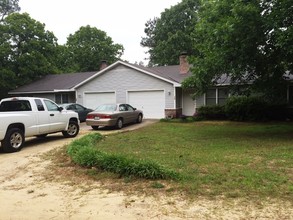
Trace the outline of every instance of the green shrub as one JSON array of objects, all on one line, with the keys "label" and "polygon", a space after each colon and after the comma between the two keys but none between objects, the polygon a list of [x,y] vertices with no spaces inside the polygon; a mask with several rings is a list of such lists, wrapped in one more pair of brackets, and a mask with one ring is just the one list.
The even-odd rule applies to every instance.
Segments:
[{"label": "green shrub", "polygon": [[95,146],[96,142],[102,139],[101,135],[97,133],[93,133],[72,142],[69,146],[67,150],[68,155],[72,158],[72,161],[82,166],[89,167],[95,167],[99,169],[111,172],[118,174],[122,176],[132,176],[140,178],[151,179],[178,179],[179,175],[175,172],[166,168],[155,162],[146,160],[140,160],[126,157],[121,155],[113,154],[108,154],[104,152],[98,150]]},{"label": "green shrub", "polygon": [[267,120],[268,118],[267,113],[268,109],[268,105],[264,100],[259,97],[233,96],[235,97],[230,97],[227,101],[225,105],[225,112],[227,116],[230,120],[243,121],[260,121]]},{"label": "green shrub", "polygon": [[198,109],[197,113],[197,117],[200,117],[206,119],[215,120],[219,120],[226,119],[225,111],[224,106],[218,105],[214,105],[212,106],[203,106]]}]

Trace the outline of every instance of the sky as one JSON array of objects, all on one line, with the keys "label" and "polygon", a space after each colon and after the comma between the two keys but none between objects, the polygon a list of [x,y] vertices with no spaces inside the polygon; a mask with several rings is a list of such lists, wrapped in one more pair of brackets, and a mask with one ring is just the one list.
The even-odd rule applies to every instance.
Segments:
[{"label": "sky", "polygon": [[53,32],[58,39],[58,44],[65,44],[69,35],[75,33],[82,26],[89,25],[105,32],[106,32],[107,36],[112,38],[114,44],[121,44],[124,48],[124,53],[121,58],[132,63],[143,61],[146,64],[145,58],[149,57],[145,53],[147,49],[140,46],[141,38],[146,36],[144,32],[145,24],[147,21],[156,17],[160,17],[160,14],[165,11],[165,9],[175,5],[182,1],[178,0],[150,0],[146,1],[142,0],[72,0],[19,0],[19,5],[21,9],[20,13],[26,13],[30,14],[30,17],[40,22],[45,24],[46,30]]}]

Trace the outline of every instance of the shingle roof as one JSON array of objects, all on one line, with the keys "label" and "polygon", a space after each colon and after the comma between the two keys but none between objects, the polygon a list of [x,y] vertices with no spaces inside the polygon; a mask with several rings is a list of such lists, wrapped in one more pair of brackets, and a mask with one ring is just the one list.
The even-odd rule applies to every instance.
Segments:
[{"label": "shingle roof", "polygon": [[98,72],[83,72],[81,73],[77,73],[59,74],[55,74],[44,76],[44,77],[29,84],[20,87],[14,90],[10,91],[10,93],[29,92],[41,92],[59,90],[69,90],[79,83],[92,76]]},{"label": "shingle roof", "polygon": [[141,69],[142,69],[151,73],[172,81],[178,83],[182,83],[183,80],[188,77],[191,76],[191,72],[189,72],[185,74],[181,74],[180,71],[180,66],[178,65],[166,66],[150,67],[146,67],[138,65],[131,65]]}]

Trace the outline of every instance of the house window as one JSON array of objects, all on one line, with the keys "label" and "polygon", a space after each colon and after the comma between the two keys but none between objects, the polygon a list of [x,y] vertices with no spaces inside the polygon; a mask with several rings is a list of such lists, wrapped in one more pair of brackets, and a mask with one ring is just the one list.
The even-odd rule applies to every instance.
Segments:
[{"label": "house window", "polygon": [[55,102],[58,104],[69,103],[69,98],[68,94],[55,94]]},{"label": "house window", "polygon": [[228,97],[228,93],[227,89],[223,88],[216,88],[214,89],[210,89],[206,92],[205,97],[205,102],[206,106],[219,105],[223,105],[225,104]]},{"label": "house window", "polygon": [[218,88],[218,100],[217,104],[220,105],[224,105],[226,103],[228,96],[228,90],[223,88]]},{"label": "house window", "polygon": [[209,89],[206,93],[206,104],[207,106],[216,105],[217,103],[216,93],[216,89]]}]

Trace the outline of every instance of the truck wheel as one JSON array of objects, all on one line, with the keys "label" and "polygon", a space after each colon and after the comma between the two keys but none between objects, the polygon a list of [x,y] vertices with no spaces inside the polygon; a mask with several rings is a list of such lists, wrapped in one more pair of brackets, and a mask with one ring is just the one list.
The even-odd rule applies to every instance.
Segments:
[{"label": "truck wheel", "polygon": [[69,138],[71,138],[76,137],[79,132],[79,127],[78,123],[74,121],[70,121],[68,127],[69,128],[65,131],[62,131],[63,136]]},{"label": "truck wheel", "polygon": [[24,134],[22,130],[18,128],[12,128],[7,131],[7,132],[4,139],[3,139],[1,143],[2,145],[3,151],[9,153],[20,151],[23,146],[24,140],[25,142]]}]

